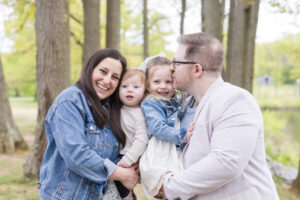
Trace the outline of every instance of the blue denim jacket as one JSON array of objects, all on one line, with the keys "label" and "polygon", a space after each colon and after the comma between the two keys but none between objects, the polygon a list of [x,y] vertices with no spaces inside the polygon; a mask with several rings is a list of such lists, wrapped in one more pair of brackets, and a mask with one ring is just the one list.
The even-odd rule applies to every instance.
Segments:
[{"label": "blue denim jacket", "polygon": [[111,161],[116,161],[119,151],[119,144],[116,138],[111,131],[106,125],[103,129],[99,129],[95,123],[89,104],[82,91],[74,85],[62,91],[56,99],[54,103],[50,108],[45,119],[45,127],[47,135],[47,147],[44,155],[40,172],[39,194],[43,199],[75,200],[96,200],[105,193],[108,185],[107,179],[115,170],[117,166]]},{"label": "blue denim jacket", "polygon": [[154,135],[157,138],[161,140],[173,143],[177,145],[181,145],[185,141],[186,137],[186,128],[175,129],[174,126],[176,121],[179,116],[183,114],[183,109],[180,103],[179,103],[182,97],[181,95],[175,95],[174,98],[167,99],[163,98],[160,98],[149,96],[145,98],[141,105],[144,116],[145,116],[146,124],[148,131],[149,138]]}]

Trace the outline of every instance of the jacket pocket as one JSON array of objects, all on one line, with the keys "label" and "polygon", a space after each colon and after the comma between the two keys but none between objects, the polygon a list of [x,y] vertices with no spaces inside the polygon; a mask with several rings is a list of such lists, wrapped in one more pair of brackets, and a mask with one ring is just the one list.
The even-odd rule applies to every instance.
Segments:
[{"label": "jacket pocket", "polygon": [[90,149],[97,151],[97,147],[99,143],[99,141],[100,137],[99,139],[100,130],[96,127],[95,123],[91,122],[88,122],[85,127],[85,131],[88,145],[89,145]]}]

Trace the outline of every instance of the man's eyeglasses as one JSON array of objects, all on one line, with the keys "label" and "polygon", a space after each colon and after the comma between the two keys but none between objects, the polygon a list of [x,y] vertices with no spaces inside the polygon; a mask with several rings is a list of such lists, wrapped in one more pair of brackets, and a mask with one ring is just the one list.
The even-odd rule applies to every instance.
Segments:
[{"label": "man's eyeglasses", "polygon": [[[171,67],[173,68],[171,69],[175,69],[176,68],[176,64],[198,64],[196,62],[188,61],[172,61]],[[205,71],[203,67],[202,66],[202,71]]]}]

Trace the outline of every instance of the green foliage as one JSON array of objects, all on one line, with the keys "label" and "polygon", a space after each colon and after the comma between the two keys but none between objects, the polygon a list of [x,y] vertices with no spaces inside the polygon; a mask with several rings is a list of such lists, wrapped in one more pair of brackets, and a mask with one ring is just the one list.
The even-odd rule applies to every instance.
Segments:
[{"label": "green foliage", "polygon": [[284,107],[295,108],[299,108],[300,106],[300,99],[299,90],[300,88],[295,85],[276,85],[278,84],[272,85],[258,86],[258,84],[254,84],[253,94],[259,103],[260,106],[266,108],[271,107],[275,107],[279,108]]},{"label": "green foliage", "polygon": [[284,13],[293,14],[300,14],[300,5],[299,1],[291,0],[269,0],[269,4],[271,5],[273,13],[274,12]]},{"label": "green foliage", "polygon": [[296,35],[291,35],[281,40],[276,42],[257,45],[256,49],[255,62],[255,76],[258,77],[265,75],[271,75],[275,80],[277,85],[284,84],[294,84],[296,79],[300,77],[300,34]]},{"label": "green foliage", "polygon": [[[273,111],[264,111],[263,114],[265,130],[265,139],[266,151],[269,156],[274,160],[283,163],[284,165],[288,165],[292,166],[296,168],[298,167],[299,149],[299,141],[295,140],[295,139],[291,133],[287,134],[285,127],[286,127],[288,118],[280,116],[280,112],[277,113]],[[300,115],[298,112],[298,116]]]}]

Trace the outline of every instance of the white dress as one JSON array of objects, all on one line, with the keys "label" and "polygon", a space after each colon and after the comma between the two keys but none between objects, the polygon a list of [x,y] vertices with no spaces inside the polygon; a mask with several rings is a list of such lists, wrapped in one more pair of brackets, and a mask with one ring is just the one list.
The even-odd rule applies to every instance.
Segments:
[{"label": "white dress", "polygon": [[[139,166],[140,171],[142,188],[144,193],[147,197],[152,197],[158,194],[159,190],[162,185],[164,176],[168,173],[178,171],[182,169],[181,164],[179,160],[179,153],[177,149],[176,150],[176,145],[169,142],[164,141],[156,139],[156,137],[152,136],[149,141],[146,149],[143,155],[141,156]],[[175,127],[180,127],[179,119],[177,121]]]}]

